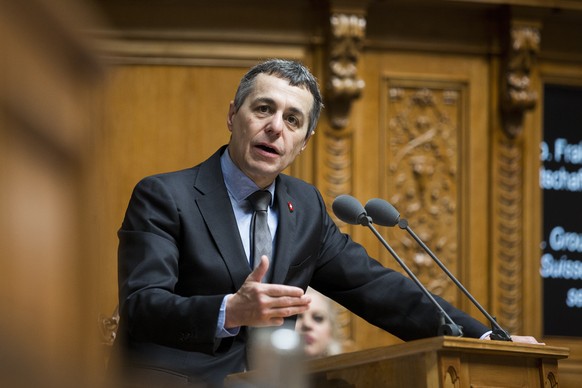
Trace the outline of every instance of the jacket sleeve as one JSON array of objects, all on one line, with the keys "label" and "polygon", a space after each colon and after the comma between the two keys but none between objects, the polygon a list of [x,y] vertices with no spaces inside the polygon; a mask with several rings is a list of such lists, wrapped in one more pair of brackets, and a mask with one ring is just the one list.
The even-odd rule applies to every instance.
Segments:
[{"label": "jacket sleeve", "polygon": [[118,258],[118,273],[121,326],[134,340],[154,343],[186,350],[213,353],[221,341],[214,338],[220,306],[224,295],[205,295],[183,296],[176,293],[179,271],[181,231],[181,218],[180,209],[171,193],[158,177],[149,177],[141,181],[135,188],[129,203],[124,220],[118,234],[119,239]]},{"label": "jacket sleeve", "polygon": [[[362,318],[404,340],[410,340],[436,336],[440,325],[438,310],[412,280],[398,272],[385,267],[375,259],[371,258],[363,247],[341,232],[327,213],[323,210],[324,219],[319,262],[312,279],[311,284],[314,288],[325,294]],[[456,308],[442,298],[435,296],[435,298],[456,324],[463,326],[465,336],[478,338],[489,329],[482,323]]]}]

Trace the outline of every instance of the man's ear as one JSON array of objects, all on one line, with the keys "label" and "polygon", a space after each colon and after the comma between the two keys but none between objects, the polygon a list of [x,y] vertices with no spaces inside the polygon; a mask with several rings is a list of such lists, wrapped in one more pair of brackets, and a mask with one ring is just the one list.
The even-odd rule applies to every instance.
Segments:
[{"label": "man's ear", "polygon": [[230,132],[232,132],[233,118],[234,114],[236,114],[236,111],[234,105],[234,101],[231,101],[229,107],[229,109],[227,117],[227,126]]}]

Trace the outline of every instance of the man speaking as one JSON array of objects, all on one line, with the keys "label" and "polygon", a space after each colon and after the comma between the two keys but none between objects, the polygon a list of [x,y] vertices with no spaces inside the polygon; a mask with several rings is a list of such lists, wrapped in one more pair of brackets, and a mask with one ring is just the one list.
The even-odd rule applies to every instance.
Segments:
[{"label": "man speaking", "polygon": [[[367,254],[365,249],[339,230],[328,214],[322,196],[314,186],[282,173],[306,147],[314,132],[322,107],[322,100],[317,82],[307,68],[295,61],[269,60],[250,69],[242,79],[229,108],[226,124],[231,134],[230,141],[201,164],[184,170],[147,177],[135,186],[119,234],[119,276],[120,324],[114,357],[128,380],[140,382],[164,382],[220,385],[228,374],[247,370],[247,346],[250,328],[294,324],[295,316],[308,310],[310,299],[303,291],[310,286],[377,326],[405,340],[436,336],[440,325],[438,310],[410,279],[383,266]],[[488,328],[440,298],[435,297],[444,310],[463,330],[465,336],[479,338],[488,332]]]}]

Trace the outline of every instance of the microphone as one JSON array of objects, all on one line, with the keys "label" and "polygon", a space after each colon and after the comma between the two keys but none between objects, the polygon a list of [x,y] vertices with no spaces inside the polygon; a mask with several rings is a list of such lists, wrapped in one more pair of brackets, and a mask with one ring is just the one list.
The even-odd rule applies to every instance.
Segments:
[{"label": "microphone", "polygon": [[490,323],[492,327],[492,333],[490,338],[495,340],[512,341],[509,333],[498,324],[495,318],[490,315],[478,302],[471,294],[456,278],[428,247],[412,230],[409,226],[407,220],[401,218],[399,213],[392,204],[382,199],[374,198],[367,202],[364,209],[379,225],[392,227],[396,225],[401,229],[406,230],[412,237],[433,260],[482,313]]},{"label": "microphone", "polygon": [[366,226],[372,222],[370,218],[368,217],[365,209],[357,199],[349,195],[340,195],[332,202],[332,209],[335,215],[341,220],[349,224]]},{"label": "microphone", "polygon": [[377,198],[369,199],[364,208],[365,212],[369,213],[374,220],[378,225],[392,227],[398,224],[400,220],[400,215],[396,208],[386,201]]},{"label": "microphone", "polygon": [[[462,327],[456,324],[432,295],[391,247],[380,234],[373,225],[373,219],[367,214],[366,210],[357,199],[348,195],[341,195],[336,198],[332,204],[332,209],[335,215],[341,220],[349,224],[356,225],[368,226],[373,233],[410,277],[417,285],[424,294],[439,311],[440,319],[441,324],[438,331],[438,335],[456,336],[461,337],[463,334]],[[446,325],[445,320],[451,322]]]}]

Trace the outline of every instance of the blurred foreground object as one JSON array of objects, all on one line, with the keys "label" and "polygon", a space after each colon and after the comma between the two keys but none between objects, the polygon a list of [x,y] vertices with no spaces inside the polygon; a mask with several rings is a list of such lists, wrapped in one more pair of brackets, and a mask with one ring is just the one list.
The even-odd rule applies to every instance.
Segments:
[{"label": "blurred foreground object", "polygon": [[252,330],[250,353],[252,369],[254,373],[251,386],[258,388],[303,388],[307,387],[307,378],[305,373],[303,344],[300,334],[294,330],[286,328],[261,328]]},{"label": "blurred foreground object", "polygon": [[81,1],[48,0],[0,1],[0,142],[0,338],[2,345],[0,352],[0,386],[90,386],[98,366],[99,357],[95,331],[95,320],[92,315],[91,252],[87,221],[83,207],[90,192],[88,169],[93,143],[95,116],[92,112],[97,91],[102,79],[102,68],[87,42],[83,39],[78,27],[88,28],[95,21],[93,8]]}]

